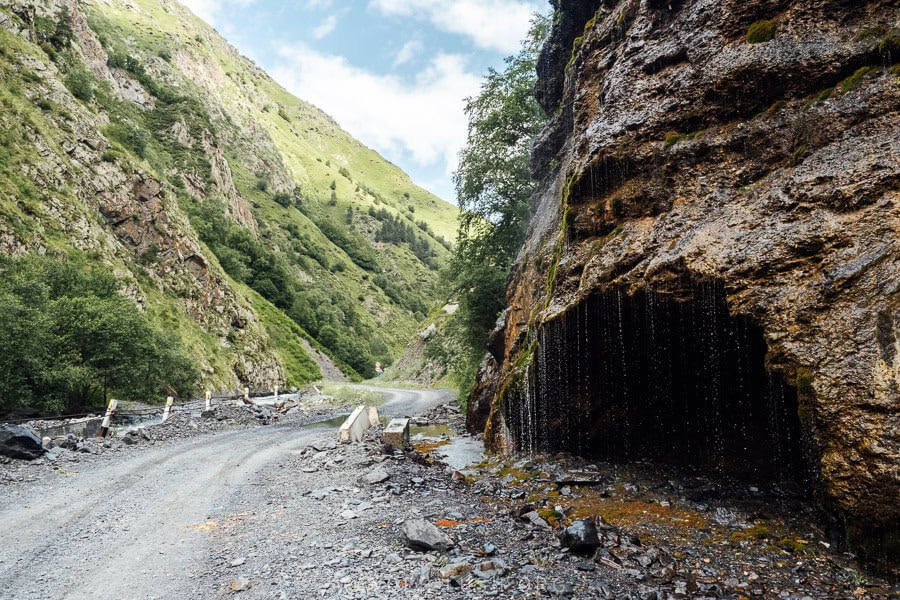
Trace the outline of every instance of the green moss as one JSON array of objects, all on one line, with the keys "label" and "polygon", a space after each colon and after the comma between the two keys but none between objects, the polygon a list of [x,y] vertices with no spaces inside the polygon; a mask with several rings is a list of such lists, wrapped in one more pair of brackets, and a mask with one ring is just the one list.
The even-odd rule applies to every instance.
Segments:
[{"label": "green moss", "polygon": [[785,537],[778,541],[777,546],[782,549],[792,553],[804,553],[807,551],[808,543],[807,541],[794,538],[789,538]]},{"label": "green moss", "polygon": [[762,540],[771,537],[771,532],[766,526],[754,526],[734,533],[728,538],[733,542],[738,542],[758,540]]},{"label": "green moss", "polygon": [[[885,34],[879,42],[879,50],[881,54],[888,55],[897,52],[900,48],[900,28],[890,28]],[[892,63],[897,57],[892,56]]]},{"label": "green moss", "polygon": [[816,105],[829,99],[832,95],[834,91],[834,87],[830,87],[823,90],[809,100],[804,104],[804,112],[809,110]]},{"label": "green moss", "polygon": [[866,76],[878,70],[877,68],[872,66],[867,66],[857,69],[854,74],[844,80],[839,84],[841,93],[846,93],[859,87]]},{"label": "green moss", "polygon": [[567,74],[571,73],[573,65],[577,55],[578,50],[580,49],[583,44],[584,40],[584,36],[579,36],[574,39],[571,53],[570,58],[566,65],[565,70]]},{"label": "green moss", "polygon": [[746,41],[751,44],[764,43],[774,39],[776,31],[776,26],[774,22],[770,20],[759,20],[752,24],[748,29],[746,35]]},{"label": "green moss", "polygon": [[666,134],[664,142],[664,147],[668,148],[672,146],[680,141],[684,139],[684,135],[674,131]]},{"label": "green moss", "polygon": [[782,99],[777,101],[771,105],[767,111],[767,114],[770,118],[779,112],[787,105],[787,101]]},{"label": "green moss", "polygon": [[880,38],[888,32],[889,28],[885,25],[877,25],[877,26],[866,28],[858,32],[856,36],[856,41],[863,41]]}]

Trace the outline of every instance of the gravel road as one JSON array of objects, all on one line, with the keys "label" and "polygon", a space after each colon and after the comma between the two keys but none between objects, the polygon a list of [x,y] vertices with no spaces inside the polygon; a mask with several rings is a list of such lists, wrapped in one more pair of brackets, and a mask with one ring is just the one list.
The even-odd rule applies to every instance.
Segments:
[{"label": "gravel road", "polygon": [[[24,600],[30,598],[193,598],[207,595],[195,576],[206,565],[209,549],[204,524],[235,502],[241,491],[263,467],[273,465],[310,444],[310,439],[334,439],[334,430],[282,425],[219,433],[143,448],[137,452],[75,466],[73,471],[41,479],[32,484],[5,488],[0,501],[0,600]],[[447,392],[431,391],[382,390],[388,399],[381,412],[388,415],[414,414],[448,399]]]}]

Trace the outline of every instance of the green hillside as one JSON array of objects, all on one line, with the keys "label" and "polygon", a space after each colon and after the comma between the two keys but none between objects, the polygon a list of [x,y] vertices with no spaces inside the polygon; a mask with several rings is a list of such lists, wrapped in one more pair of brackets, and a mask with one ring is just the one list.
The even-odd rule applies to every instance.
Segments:
[{"label": "green hillside", "polygon": [[412,183],[404,172],[349,136],[327,115],[288,93],[205,24],[175,2],[155,0],[20,3],[0,0],[0,252],[12,255],[38,253],[95,263],[113,271],[153,325],[177,333],[202,374],[200,383],[211,387],[299,385],[320,376],[297,337],[302,337],[326,351],[351,377],[372,375],[375,360],[388,364],[400,353],[421,320],[439,300],[436,272],[445,261],[456,224],[456,209]]}]

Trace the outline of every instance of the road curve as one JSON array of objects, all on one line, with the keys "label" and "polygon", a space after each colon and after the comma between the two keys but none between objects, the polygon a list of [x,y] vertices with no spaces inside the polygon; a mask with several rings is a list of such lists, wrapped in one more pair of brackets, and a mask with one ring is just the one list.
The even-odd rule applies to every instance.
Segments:
[{"label": "road curve", "polygon": [[[310,435],[322,435],[323,429],[306,429],[296,425],[280,425],[208,435],[161,444],[79,465],[79,471],[44,479],[35,485],[3,489],[0,506],[0,600],[61,599],[192,598],[202,593],[195,585],[210,549],[202,529],[205,522],[223,516],[217,512],[264,466],[308,445]],[[381,413],[391,416],[413,415],[448,399],[448,392],[371,388],[387,395]]]}]

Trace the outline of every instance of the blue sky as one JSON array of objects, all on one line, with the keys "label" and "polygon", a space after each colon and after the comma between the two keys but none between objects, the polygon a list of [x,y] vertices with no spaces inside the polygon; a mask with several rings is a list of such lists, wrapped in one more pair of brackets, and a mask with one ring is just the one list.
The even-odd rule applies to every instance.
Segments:
[{"label": "blue sky", "polygon": [[515,53],[528,29],[531,16],[535,11],[549,12],[549,2],[543,0],[182,0],[193,12],[215,27],[226,39],[299,98],[311,102],[336,119],[343,128],[405,170],[415,182],[448,201],[455,202],[451,174],[467,133],[463,99],[477,94],[481,79],[489,67],[502,68],[504,57]]}]

